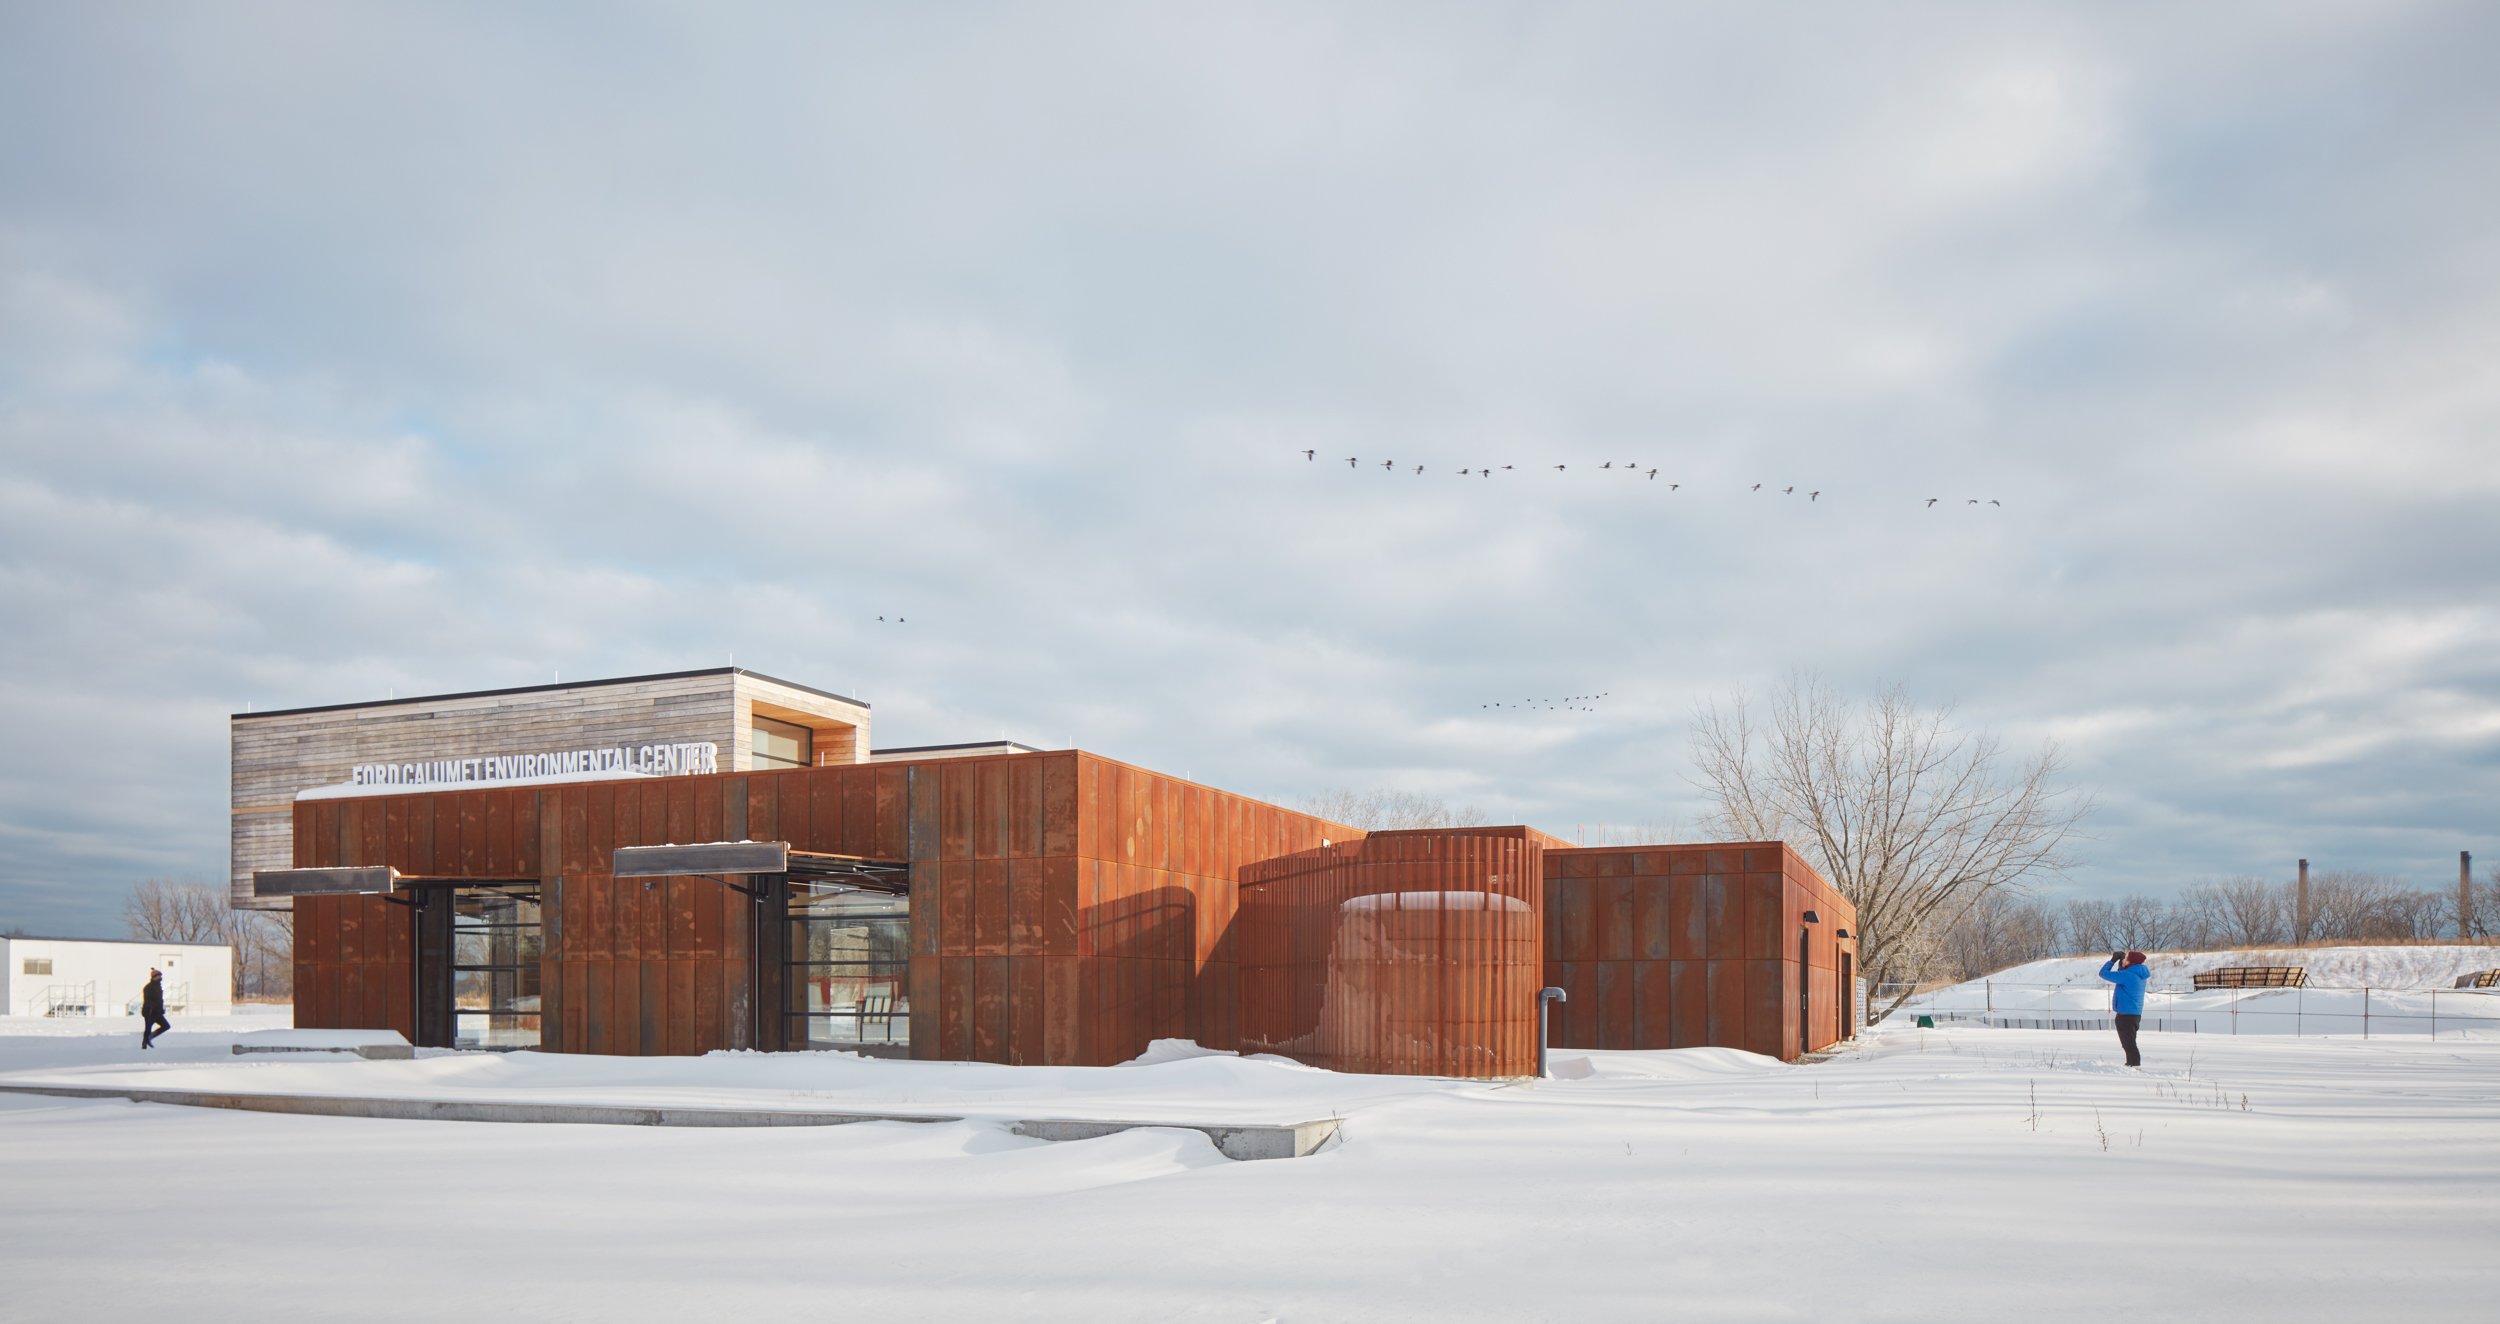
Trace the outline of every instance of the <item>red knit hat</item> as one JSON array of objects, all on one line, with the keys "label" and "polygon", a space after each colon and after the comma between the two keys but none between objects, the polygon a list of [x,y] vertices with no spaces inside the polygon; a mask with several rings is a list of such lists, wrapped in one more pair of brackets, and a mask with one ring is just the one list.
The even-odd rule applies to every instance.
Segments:
[{"label": "red knit hat", "polygon": [[2131,967],[2145,963],[2147,959],[2146,954],[2140,951],[2131,950],[2126,953],[2126,966]]}]

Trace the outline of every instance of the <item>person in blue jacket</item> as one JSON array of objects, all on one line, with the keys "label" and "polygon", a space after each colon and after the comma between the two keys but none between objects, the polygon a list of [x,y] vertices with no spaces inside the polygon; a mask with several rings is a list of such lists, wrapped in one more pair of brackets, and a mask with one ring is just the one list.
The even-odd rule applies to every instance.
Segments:
[{"label": "person in blue jacket", "polygon": [[2140,951],[2112,952],[2110,959],[2099,971],[2100,978],[2114,985],[2112,997],[2113,1018],[2118,1038],[2125,1053],[2126,1065],[2140,1068],[2141,1062],[2137,1046],[2137,1033],[2141,1022],[2146,989],[2150,976],[2146,955]]}]

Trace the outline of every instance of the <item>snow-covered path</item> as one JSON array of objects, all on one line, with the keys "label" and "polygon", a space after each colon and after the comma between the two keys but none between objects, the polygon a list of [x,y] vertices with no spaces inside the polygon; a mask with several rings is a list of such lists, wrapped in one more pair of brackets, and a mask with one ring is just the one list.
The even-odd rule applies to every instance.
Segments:
[{"label": "snow-covered path", "polygon": [[[517,1318],[1287,1319],[2098,1320],[2483,1320],[2500,1286],[2500,1043],[2150,1037],[2146,1072],[2124,1072],[2102,1035],[1976,1029],[1882,1031],[1849,1056],[1797,1068],[1730,1051],[1557,1055],[1568,1078],[1523,1086],[1337,1077],[1286,1064],[1221,1058],[1095,1070],[723,1057],[625,1065],[649,1087],[734,1096],[765,1084],[804,1092],[810,1072],[850,1099],[870,1088],[977,1115],[1003,1091],[1080,1111],[1108,1099],[1231,1117],[1337,1099],[1349,1118],[1343,1142],[1308,1159],[1233,1164],[1193,1133],[1156,1130],[1059,1145],[1019,1139],[991,1121],[738,1132],[289,1118],[107,1102],[0,1098],[9,1198],[0,1204],[0,1318],[439,1318],[461,1311]],[[133,1042],[21,1037],[0,1025],[0,1071],[115,1070],[141,1062]],[[441,1063],[481,1076],[524,1067],[544,1089],[578,1065],[581,1088],[633,1089],[596,1060],[457,1058],[343,1065],[367,1073]],[[201,1026],[168,1073],[215,1074],[216,1036]]]}]

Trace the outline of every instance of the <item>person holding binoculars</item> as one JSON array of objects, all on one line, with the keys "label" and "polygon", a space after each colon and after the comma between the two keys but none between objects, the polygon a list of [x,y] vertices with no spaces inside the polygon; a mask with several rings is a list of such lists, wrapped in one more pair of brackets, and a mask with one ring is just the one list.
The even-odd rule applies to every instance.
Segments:
[{"label": "person holding binoculars", "polygon": [[2140,1067],[2141,1062],[2137,1046],[2137,1032],[2141,1023],[2146,990],[2150,976],[2146,954],[2140,951],[2113,951],[2108,962],[2099,971],[2100,978],[2114,985],[2112,998],[2113,1018],[2119,1042],[2124,1050],[2127,1067]]}]

